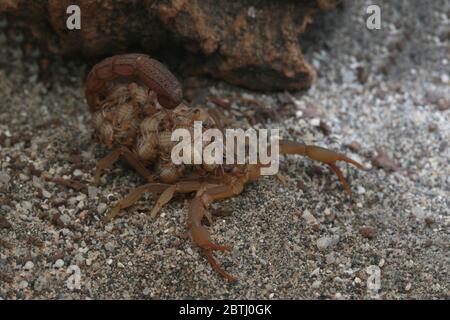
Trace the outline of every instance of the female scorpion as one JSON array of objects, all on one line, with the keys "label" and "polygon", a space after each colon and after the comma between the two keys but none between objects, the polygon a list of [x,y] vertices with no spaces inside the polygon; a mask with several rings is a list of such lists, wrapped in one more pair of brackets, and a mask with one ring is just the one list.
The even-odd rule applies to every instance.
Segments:
[{"label": "female scorpion", "polygon": [[[190,204],[188,216],[188,226],[194,242],[199,246],[214,270],[231,282],[237,279],[222,269],[213,257],[213,251],[230,251],[231,247],[211,242],[208,230],[202,223],[203,218],[211,219],[207,209],[215,201],[239,195],[243,191],[246,184],[260,178],[262,164],[234,165],[176,165],[171,162],[170,153],[173,143],[170,138],[172,131],[177,128],[192,128],[194,121],[203,121],[203,130],[210,128],[223,129],[223,124],[217,113],[203,109],[189,108],[183,101],[181,84],[164,65],[144,54],[124,54],[108,58],[95,65],[88,75],[85,90],[86,98],[93,116],[93,123],[98,140],[113,151],[97,163],[94,183],[99,183],[101,172],[112,165],[119,157],[123,157],[148,182],[134,190],[106,215],[105,221],[111,220],[123,209],[131,206],[146,192],[162,193],[151,211],[152,218],[177,193],[186,193],[197,192]],[[344,155],[321,147],[284,140],[279,140],[279,154],[296,154],[305,156],[328,165],[337,176],[349,196],[351,196],[351,190],[336,162],[343,161],[363,170],[362,165]],[[134,80],[130,83],[107,86],[119,78]]]}]

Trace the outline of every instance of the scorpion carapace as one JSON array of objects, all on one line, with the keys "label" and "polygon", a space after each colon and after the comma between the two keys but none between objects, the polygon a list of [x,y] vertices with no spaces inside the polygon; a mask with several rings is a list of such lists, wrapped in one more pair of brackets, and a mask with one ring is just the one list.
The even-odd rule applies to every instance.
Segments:
[{"label": "scorpion carapace", "polygon": [[[203,217],[212,222],[208,209],[212,202],[238,195],[242,192],[246,183],[256,180],[261,176],[262,165],[258,164],[236,165],[186,164],[175,165],[171,160],[170,153],[174,144],[171,140],[171,134],[174,129],[181,128],[192,130],[194,121],[202,121],[204,130],[211,128],[223,129],[222,119],[216,114],[201,108],[189,108],[182,100],[181,86],[174,76],[160,63],[143,54],[126,54],[107,58],[94,66],[88,77],[86,85],[86,97],[92,113],[92,121],[98,140],[110,149],[111,153],[97,163],[95,178],[95,183],[99,184],[101,172],[112,165],[121,156],[148,182],[134,190],[117,204],[105,217],[103,221],[110,221],[123,209],[130,207],[146,192],[161,193],[149,215],[155,217],[162,206],[171,200],[176,193],[197,192],[189,207],[188,226],[193,240],[202,250],[214,270],[230,281],[237,280],[222,269],[212,255],[213,251],[230,251],[232,247],[214,244],[211,240],[208,230],[202,223]],[[328,165],[336,175],[350,197],[351,190],[336,162],[343,161],[362,169],[362,165],[342,154],[316,146],[284,140],[279,140],[279,150],[281,154],[295,154],[304,155]],[[139,80],[125,84],[106,85],[120,76]],[[192,149],[196,153],[194,145]]]}]

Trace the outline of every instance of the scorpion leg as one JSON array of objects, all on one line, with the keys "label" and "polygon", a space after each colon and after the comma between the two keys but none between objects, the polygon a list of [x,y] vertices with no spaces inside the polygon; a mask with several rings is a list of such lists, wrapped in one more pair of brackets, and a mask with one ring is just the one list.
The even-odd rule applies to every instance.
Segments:
[{"label": "scorpion leg", "polygon": [[232,183],[215,186],[205,190],[201,195],[195,197],[191,203],[189,211],[188,226],[191,232],[193,240],[202,250],[211,266],[217,273],[231,282],[238,280],[223,270],[214,258],[212,252],[215,251],[231,251],[231,246],[218,245],[212,242],[211,243],[209,232],[201,223],[204,216],[207,215],[207,207],[215,200],[223,199],[237,195],[242,192],[244,186],[244,182],[239,180],[232,180]]},{"label": "scorpion leg", "polygon": [[129,207],[136,203],[145,192],[155,192],[160,193],[167,189],[171,185],[160,183],[149,183],[139,187],[135,189],[130,192],[127,197],[123,198],[110,212],[110,213],[105,216],[103,220],[105,222],[109,222],[118,215],[121,210]]},{"label": "scorpion leg", "polygon": [[[130,192],[130,194],[119,202],[104,219],[105,221],[109,221],[118,215],[121,210],[129,207],[136,203],[145,192],[150,192],[161,193],[161,194],[150,213],[151,217],[154,218],[160,209],[171,200],[175,193],[187,193],[201,190],[210,185],[211,184],[195,181],[184,181],[173,184],[174,185],[159,183],[149,183],[139,187]],[[210,215],[206,217],[210,220]]]},{"label": "scorpion leg", "polygon": [[108,155],[97,162],[95,175],[94,182],[95,185],[99,185],[102,171],[110,167],[117,161],[120,156],[123,156],[128,163],[143,177],[147,180],[151,181],[153,177],[151,173],[141,162],[129,149],[125,147],[121,147],[113,151]]},{"label": "scorpion leg", "polygon": [[[197,191],[197,195],[201,194],[207,188],[214,185],[207,183],[203,183],[195,181],[182,181],[184,182],[179,182],[172,185],[165,190],[163,192],[158,199],[155,204],[150,213],[151,218],[155,218],[160,209],[171,200],[176,193],[187,193]],[[206,217],[212,225],[212,219],[210,214],[206,214]]]},{"label": "scorpion leg", "polygon": [[338,161],[343,161],[349,163],[362,170],[364,170],[363,166],[355,160],[351,159],[344,155],[322,147],[312,145],[308,145],[301,143],[285,140],[279,140],[279,149],[281,154],[296,154],[305,155],[314,160],[319,161],[323,163],[328,165],[331,169],[338,177],[345,190],[350,197],[352,193],[348,184],[341,171],[335,164]]}]

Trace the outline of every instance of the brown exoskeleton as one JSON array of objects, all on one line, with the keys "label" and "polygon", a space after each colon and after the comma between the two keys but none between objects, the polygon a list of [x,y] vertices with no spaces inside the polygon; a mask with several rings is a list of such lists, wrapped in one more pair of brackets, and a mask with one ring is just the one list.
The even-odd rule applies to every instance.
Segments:
[{"label": "brown exoskeleton", "polygon": [[[95,65],[88,77],[86,85],[86,97],[92,113],[93,125],[96,131],[98,139],[112,151],[109,155],[99,161],[96,168],[95,183],[99,183],[102,170],[109,168],[121,155],[148,183],[134,190],[106,215],[105,221],[112,220],[122,209],[132,206],[144,192],[162,193],[151,211],[151,216],[155,217],[159,209],[177,193],[197,192],[189,207],[188,224],[193,240],[202,250],[214,270],[230,281],[237,280],[219,266],[212,255],[212,251],[230,251],[231,247],[212,243],[206,227],[202,225],[203,218],[211,219],[207,210],[213,201],[224,199],[238,195],[243,191],[245,184],[260,178],[263,165],[253,164],[228,166],[199,164],[191,165],[184,164],[176,165],[171,160],[170,153],[174,144],[171,140],[171,132],[177,128],[186,128],[191,131],[194,121],[202,121],[204,130],[211,128],[224,129],[221,119],[215,114],[202,109],[191,109],[183,103],[181,86],[175,77],[160,63],[143,54],[127,54],[110,57]],[[304,155],[328,165],[337,176],[348,194],[351,195],[351,190],[336,162],[343,161],[362,169],[362,165],[340,153],[316,146],[284,140],[279,140],[279,154],[295,154]],[[106,84],[120,77],[131,78],[137,81],[108,88]]]}]

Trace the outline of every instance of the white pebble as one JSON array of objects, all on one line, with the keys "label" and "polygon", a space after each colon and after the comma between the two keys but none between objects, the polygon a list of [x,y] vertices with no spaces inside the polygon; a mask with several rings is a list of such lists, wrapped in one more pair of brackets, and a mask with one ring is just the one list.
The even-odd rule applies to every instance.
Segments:
[{"label": "white pebble", "polygon": [[56,268],[60,268],[64,266],[64,260],[60,259],[59,259],[54,263],[53,267]]},{"label": "white pebble", "polygon": [[319,274],[320,272],[320,267],[316,268],[315,271],[314,269],[310,275],[311,276],[315,276]]},{"label": "white pebble", "polygon": [[108,206],[106,203],[100,203],[97,207],[97,212],[100,214],[102,214],[107,210]]},{"label": "white pebble", "polygon": [[319,250],[323,250],[327,249],[327,248],[335,245],[339,242],[340,238],[339,235],[334,235],[332,236],[326,236],[318,239],[316,243],[317,246]]},{"label": "white pebble", "polygon": [[0,186],[1,184],[6,185],[8,184],[10,180],[10,176],[5,172],[1,171],[0,174]]},{"label": "white pebble", "polygon": [[88,194],[90,199],[92,199],[96,197],[98,193],[98,188],[92,186],[88,186]]},{"label": "white pebble", "polygon": [[320,119],[318,118],[314,118],[310,120],[310,124],[311,126],[315,126],[316,127],[320,125]]},{"label": "white pebble", "polygon": [[75,177],[79,177],[83,175],[83,172],[79,169],[75,169],[77,170],[74,170],[73,174]]},{"label": "white pebble", "polygon": [[316,225],[318,225],[318,222],[316,218],[311,214],[309,210],[306,209],[303,214],[302,216],[305,220],[307,224],[311,226]]},{"label": "white pebble", "polygon": [[143,290],[142,294],[143,292],[143,296],[144,294],[145,296],[150,294],[151,293],[151,289],[147,287]]},{"label": "white pebble", "polygon": [[42,194],[45,198],[49,198],[51,197],[51,193],[44,189],[42,190]]},{"label": "white pebble", "polygon": [[364,194],[366,192],[365,188],[361,186],[357,186],[357,193],[360,194]]},{"label": "white pebble", "polygon": [[316,280],[312,283],[311,288],[316,289],[318,289],[320,287],[321,283],[321,282],[320,280]]},{"label": "white pebble", "polygon": [[35,264],[31,261],[27,261],[24,266],[23,269],[28,270],[29,270],[33,269],[34,265]]}]

